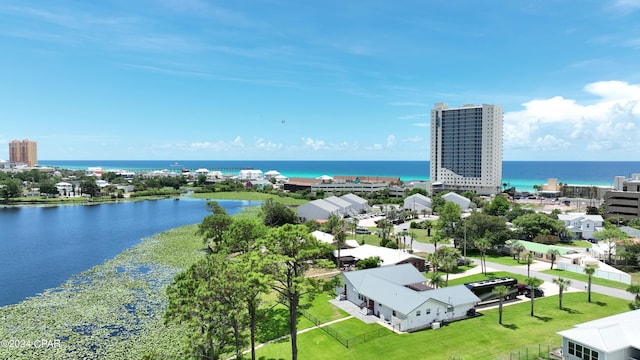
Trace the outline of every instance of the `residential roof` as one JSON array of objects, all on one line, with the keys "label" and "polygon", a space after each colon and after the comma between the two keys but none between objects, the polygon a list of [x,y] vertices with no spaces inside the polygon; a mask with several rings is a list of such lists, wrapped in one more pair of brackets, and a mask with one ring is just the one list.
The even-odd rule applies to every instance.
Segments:
[{"label": "residential roof", "polygon": [[588,215],[585,213],[566,213],[564,214],[562,213],[557,215],[559,220],[563,221],[580,220],[580,221],[589,220],[596,222],[600,222],[604,221],[601,215]]},{"label": "residential roof", "polygon": [[407,315],[430,299],[454,306],[460,304],[475,303],[481,300],[463,285],[455,286],[424,291],[414,291],[405,285],[427,282],[425,278],[416,268],[409,264],[396,265],[343,273],[343,275],[357,290],[361,294],[401,313]]},{"label": "residential roof", "polygon": [[549,250],[554,249],[558,251],[560,255],[564,255],[568,253],[575,253],[576,251],[570,248],[543,244],[532,242],[521,240],[519,240],[512,243],[512,246],[516,244],[520,244],[524,246],[527,251],[546,254]]},{"label": "residential roof", "polygon": [[[344,249],[340,252],[341,257],[345,257],[350,256],[356,259],[361,260],[372,257],[379,257],[382,261],[382,265],[393,265],[409,259],[415,259],[426,260],[419,256],[410,254],[401,250],[365,244],[352,249]],[[337,256],[337,251],[334,251],[335,255]]]},{"label": "residential roof", "polygon": [[640,349],[640,337],[637,336],[637,328],[640,321],[640,310],[635,310],[607,317],[576,325],[571,329],[559,332],[557,333],[563,337],[586,345],[594,349],[610,353],[622,349],[629,347]]},{"label": "residential roof", "polygon": [[640,230],[636,229],[632,227],[626,226],[621,226],[619,229],[628,235],[635,238],[640,238]]},{"label": "residential roof", "polygon": [[312,235],[317,239],[322,242],[332,244],[334,241],[334,236],[328,233],[323,232],[318,230],[312,232]]}]

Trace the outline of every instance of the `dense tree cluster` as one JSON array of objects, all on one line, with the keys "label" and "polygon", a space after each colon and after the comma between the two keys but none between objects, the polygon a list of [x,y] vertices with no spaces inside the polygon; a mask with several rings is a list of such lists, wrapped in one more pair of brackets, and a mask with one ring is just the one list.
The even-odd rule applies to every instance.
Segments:
[{"label": "dense tree cluster", "polygon": [[[167,322],[183,323],[190,331],[185,338],[184,356],[189,357],[216,359],[234,354],[237,359],[243,358],[243,352],[248,342],[251,349],[251,358],[255,359],[256,329],[265,306],[264,299],[275,296],[276,301],[288,309],[288,325],[291,338],[292,358],[297,359],[297,320],[303,296],[312,296],[320,287],[319,281],[305,275],[307,271],[317,260],[330,258],[331,247],[316,240],[305,225],[282,222],[291,219],[287,211],[273,202],[263,205],[263,216],[270,221],[231,217],[217,202],[210,202],[207,207],[211,212],[199,226],[198,233],[209,246],[211,254],[177,276],[167,290],[169,301],[166,317]],[[335,235],[344,230],[338,222],[332,225]]]}]

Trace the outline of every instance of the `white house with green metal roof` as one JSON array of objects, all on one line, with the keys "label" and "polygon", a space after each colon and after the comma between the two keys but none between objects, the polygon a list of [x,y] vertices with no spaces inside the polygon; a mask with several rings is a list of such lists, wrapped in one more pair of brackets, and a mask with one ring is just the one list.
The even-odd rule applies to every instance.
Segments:
[{"label": "white house with green metal roof", "polygon": [[336,289],[341,299],[352,302],[360,307],[362,313],[372,314],[402,331],[411,331],[429,327],[434,323],[457,320],[468,317],[480,299],[463,285],[434,289],[428,286],[425,277],[413,266],[409,264],[403,264],[394,266],[385,266],[364,270],[344,272],[342,276],[342,286]]}]

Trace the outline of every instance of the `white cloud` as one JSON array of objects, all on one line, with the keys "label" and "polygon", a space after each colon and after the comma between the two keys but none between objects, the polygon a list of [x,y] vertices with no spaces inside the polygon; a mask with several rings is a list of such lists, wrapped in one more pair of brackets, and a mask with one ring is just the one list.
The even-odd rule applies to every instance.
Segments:
[{"label": "white cloud", "polygon": [[431,125],[427,123],[415,123],[413,124],[412,125],[412,126],[419,127],[427,127]]},{"label": "white cloud", "polygon": [[614,2],[615,6],[627,9],[633,9],[640,8],[640,0],[617,0]]},{"label": "white cloud", "polygon": [[326,143],[322,140],[315,140],[311,138],[307,138],[303,137],[302,139],[305,148],[315,150],[313,151],[321,150],[325,150],[329,148]]},{"label": "white cloud", "polygon": [[387,138],[386,145],[389,149],[390,148],[394,147],[396,140],[396,139],[395,135],[388,135]]},{"label": "white cloud", "polygon": [[255,147],[259,150],[261,150],[272,151],[281,149],[283,147],[282,144],[276,143],[274,143],[270,141],[266,141],[262,138],[258,138],[255,143]]},{"label": "white cloud", "polygon": [[404,120],[413,119],[426,117],[431,115],[426,113],[421,113],[419,114],[412,114],[401,116],[397,119]]},{"label": "white cloud", "polygon": [[419,136],[412,136],[414,137],[405,138],[401,140],[402,142],[409,143],[417,143],[425,141],[425,140],[423,137]]},{"label": "white cloud", "polygon": [[557,96],[546,99],[535,99],[523,104],[524,110],[505,113],[504,134],[504,150],[527,149],[544,152],[551,152],[562,150],[585,154],[595,159],[604,157],[603,151],[637,152],[636,140],[640,134],[636,125],[640,120],[640,85],[619,81],[602,81],[587,84],[583,90],[594,97],[592,101],[584,104],[572,99]]}]

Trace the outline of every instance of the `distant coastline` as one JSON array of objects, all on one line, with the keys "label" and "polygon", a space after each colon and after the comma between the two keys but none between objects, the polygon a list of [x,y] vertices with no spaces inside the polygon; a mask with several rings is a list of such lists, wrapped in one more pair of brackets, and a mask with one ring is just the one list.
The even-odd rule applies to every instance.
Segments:
[{"label": "distant coastline", "polygon": [[[263,171],[276,170],[288,177],[299,177],[314,178],[324,175],[349,175],[398,177],[404,182],[414,180],[429,181],[429,161],[320,161],[278,160],[274,161],[264,160],[40,160],[39,165],[79,170],[95,167],[101,167],[106,170],[113,169],[140,171],[167,169],[171,171],[179,171],[183,168],[194,170],[202,168],[232,173],[244,168],[258,169]],[[519,191],[534,191],[534,185],[544,185],[549,178],[556,178],[562,183],[595,186],[612,186],[615,175],[629,177],[634,173],[640,173],[640,161],[503,161],[503,183],[513,186]],[[170,166],[177,163],[181,166]]]}]

